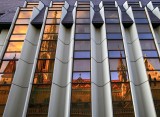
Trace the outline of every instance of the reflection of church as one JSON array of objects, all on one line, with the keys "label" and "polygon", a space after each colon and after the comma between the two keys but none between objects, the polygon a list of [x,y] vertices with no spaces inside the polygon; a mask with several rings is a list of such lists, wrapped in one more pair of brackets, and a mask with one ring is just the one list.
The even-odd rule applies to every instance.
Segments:
[{"label": "reflection of church", "polygon": [[[160,79],[160,71],[154,71],[155,69],[153,65],[149,62],[149,59],[148,61],[146,57],[144,60],[147,72],[148,78],[150,82],[150,85],[152,93],[153,98],[155,105],[156,110],[160,110],[160,81],[159,83]],[[159,114],[160,116],[160,111],[156,111],[158,116]]]},{"label": "reflection of church", "polygon": [[81,74],[80,77],[78,79],[74,80],[72,80],[72,99],[71,103],[72,101],[71,106],[72,106],[71,109],[71,117],[90,117],[91,115],[91,88],[90,79],[85,79],[81,78]]},{"label": "reflection of church", "polygon": [[118,75],[118,79],[116,78],[118,80],[113,80],[112,83],[112,94],[113,106],[114,116],[120,117],[124,117],[124,115],[128,116],[129,117],[134,116],[134,112],[131,98],[131,94],[130,85],[128,81],[127,70],[127,69],[124,63],[122,58],[122,54],[120,55],[121,57],[118,61],[117,69]]}]

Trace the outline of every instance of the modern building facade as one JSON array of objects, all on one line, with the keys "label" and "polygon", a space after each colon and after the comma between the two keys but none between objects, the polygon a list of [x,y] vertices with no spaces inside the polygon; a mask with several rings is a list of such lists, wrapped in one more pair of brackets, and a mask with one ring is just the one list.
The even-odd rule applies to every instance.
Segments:
[{"label": "modern building facade", "polygon": [[125,1],[121,0],[113,1],[102,1],[98,0],[92,1],[76,1],[72,0],[66,1],[38,0],[8,0],[0,2],[0,64],[0,116],[7,117],[96,117],[160,117],[160,1]]}]

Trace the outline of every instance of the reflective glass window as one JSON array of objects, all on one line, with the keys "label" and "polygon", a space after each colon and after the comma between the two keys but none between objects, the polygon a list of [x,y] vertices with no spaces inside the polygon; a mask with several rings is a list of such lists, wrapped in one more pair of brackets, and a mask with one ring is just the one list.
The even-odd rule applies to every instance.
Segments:
[{"label": "reflective glass window", "polygon": [[63,12],[59,11],[48,11],[48,15],[47,18],[61,18],[61,13]]},{"label": "reflective glass window", "polygon": [[121,32],[120,25],[118,24],[114,25],[116,24],[112,25],[114,24],[110,25],[112,24],[108,24],[107,23],[106,28],[107,33],[120,33]]},{"label": "reflective glass window", "polygon": [[54,60],[38,60],[37,63],[36,72],[53,72],[54,62]]},{"label": "reflective glass window", "polygon": [[108,50],[123,50],[124,49],[123,45],[123,41],[121,40],[108,40]]},{"label": "reflective glass window", "polygon": [[9,42],[7,49],[7,51],[12,51],[16,52],[16,51],[20,52],[22,50],[23,42]]},{"label": "reflective glass window", "polygon": [[112,19],[119,18],[118,15],[118,11],[105,11],[105,17],[108,18]]},{"label": "reflective glass window", "polygon": [[75,50],[90,50],[90,41],[75,41]]},{"label": "reflective glass window", "polygon": [[74,71],[90,71],[90,60],[74,60]]},{"label": "reflective glass window", "polygon": [[15,25],[13,32],[13,34],[25,34],[27,31],[28,26],[26,25]]},{"label": "reflective glass window", "polygon": [[122,36],[120,32],[119,34],[115,33],[109,34],[111,33],[107,34],[107,39],[122,39]]},{"label": "reflective glass window", "polygon": [[137,26],[136,24],[138,33],[144,33],[142,32],[149,33],[151,32],[149,25],[142,25],[138,24]]},{"label": "reflective glass window", "polygon": [[30,18],[32,14],[32,11],[20,11],[18,18]]},{"label": "reflective glass window", "polygon": [[59,27],[59,25],[45,25],[44,33],[58,33]]},{"label": "reflective glass window", "polygon": [[74,52],[74,58],[90,58],[90,52],[88,51],[89,52],[85,51],[81,51],[77,52]]},{"label": "reflective glass window", "polygon": [[155,50],[156,49],[155,44],[153,40],[141,40],[140,42],[142,50]]},{"label": "reflective glass window", "polygon": [[80,39],[81,40],[86,39],[84,40],[88,39],[86,40],[90,39],[90,34],[75,34],[75,39]]},{"label": "reflective glass window", "polygon": [[76,33],[90,33],[90,25],[76,25]]},{"label": "reflective glass window", "polygon": [[125,55],[124,51],[109,51],[109,57],[112,58],[118,58],[125,57]]},{"label": "reflective glass window", "polygon": [[127,70],[126,61],[125,59],[110,59],[109,62],[110,66],[110,70]]},{"label": "reflective glass window", "polygon": [[90,18],[90,11],[77,11],[77,18]]}]

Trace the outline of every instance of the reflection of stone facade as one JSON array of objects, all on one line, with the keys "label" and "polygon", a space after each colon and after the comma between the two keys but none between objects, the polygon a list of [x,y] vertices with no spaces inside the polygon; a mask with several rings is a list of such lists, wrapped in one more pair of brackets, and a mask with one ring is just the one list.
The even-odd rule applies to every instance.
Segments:
[{"label": "reflection of stone facade", "polygon": [[72,105],[71,113],[71,117],[73,116],[76,117],[74,116],[83,117],[90,117],[91,115],[91,89],[90,79],[83,79],[80,77],[77,79],[72,81],[72,102],[71,107]]},{"label": "reflection of stone facade", "polygon": [[6,86],[0,86],[0,116],[3,116],[1,114],[3,113],[5,105],[7,101],[9,92],[10,90],[10,86],[4,85]]},{"label": "reflection of stone facade", "polygon": [[38,113],[40,114],[44,114],[44,116],[47,116],[48,110],[49,101],[50,93],[50,85],[34,85],[32,88],[32,93],[30,97],[30,102],[29,106],[28,115],[32,116],[30,115],[34,116]]}]

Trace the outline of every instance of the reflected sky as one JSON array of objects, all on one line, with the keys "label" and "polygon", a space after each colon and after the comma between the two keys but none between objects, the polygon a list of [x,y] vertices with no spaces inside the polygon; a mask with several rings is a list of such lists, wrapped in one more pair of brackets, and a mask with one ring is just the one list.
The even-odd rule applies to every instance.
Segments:
[{"label": "reflected sky", "polygon": [[80,76],[82,79],[90,79],[90,72],[73,72],[73,80],[77,80]]},{"label": "reflected sky", "polygon": [[143,56],[146,57],[158,57],[158,55],[157,51],[141,51],[143,52]]},{"label": "reflected sky", "polygon": [[121,56],[122,54],[122,57],[125,57],[125,55],[124,51],[109,51],[109,57],[117,58],[121,58]]}]

